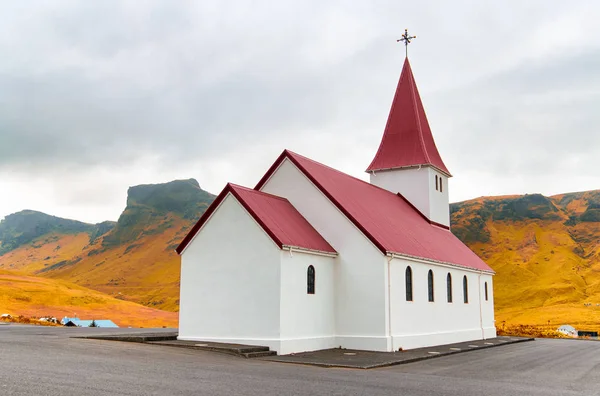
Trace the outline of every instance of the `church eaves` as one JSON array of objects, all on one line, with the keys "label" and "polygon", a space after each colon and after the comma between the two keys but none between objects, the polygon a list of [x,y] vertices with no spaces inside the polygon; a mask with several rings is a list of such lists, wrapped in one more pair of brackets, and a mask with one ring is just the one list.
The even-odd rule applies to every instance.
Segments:
[{"label": "church eaves", "polygon": [[421,166],[431,166],[450,177],[450,173],[443,162],[435,144],[425,112],[408,59],[406,58],[404,64],[381,142],[378,150],[372,162],[366,170],[370,172],[392,169]]}]

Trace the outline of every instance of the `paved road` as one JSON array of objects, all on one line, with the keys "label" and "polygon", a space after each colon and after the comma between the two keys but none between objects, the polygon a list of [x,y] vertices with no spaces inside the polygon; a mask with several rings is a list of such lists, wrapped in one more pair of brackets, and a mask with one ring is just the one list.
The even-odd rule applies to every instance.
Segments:
[{"label": "paved road", "polygon": [[330,369],[254,360],[246,360],[227,355],[160,346],[93,340],[71,339],[69,335],[104,331],[99,329],[44,328],[11,325],[0,327],[0,395],[258,395],[262,396],[279,395],[470,395],[476,396],[515,395],[600,395],[600,342],[565,340],[543,340],[476,351],[399,366],[370,370]]}]

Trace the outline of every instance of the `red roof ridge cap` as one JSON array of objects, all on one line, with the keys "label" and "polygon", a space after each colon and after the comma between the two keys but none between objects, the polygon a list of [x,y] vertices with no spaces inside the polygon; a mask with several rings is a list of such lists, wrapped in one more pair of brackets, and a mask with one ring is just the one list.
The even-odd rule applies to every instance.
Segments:
[{"label": "red roof ridge cap", "polygon": [[272,198],[274,198],[289,202],[288,198],[283,197],[273,194],[250,188],[232,183],[227,183],[228,187],[232,189],[238,189],[243,190],[248,192],[266,196]]},{"label": "red roof ridge cap", "polygon": [[[284,150],[289,153],[307,160],[320,166],[322,166],[345,176],[353,179],[362,183],[370,186],[384,191],[391,194],[395,194],[388,190],[356,177],[332,167],[312,159],[302,155],[293,152],[288,150]],[[372,171],[373,173],[376,171]]]},{"label": "red roof ridge cap", "polygon": [[[329,166],[307,157],[302,155],[286,149],[283,153],[295,155],[318,165],[325,167],[343,175],[349,177],[353,179],[369,186],[380,190],[386,193],[400,196],[407,202],[418,212],[426,219],[432,224],[436,224],[443,228],[449,228],[444,225],[431,221],[423,214],[409,201],[403,196],[399,193],[395,194],[392,192],[382,187],[378,186],[366,181],[351,175]],[[415,167],[419,166],[426,167],[431,167],[437,169],[441,173],[445,174],[446,172],[442,171],[436,166],[430,163],[426,164],[416,165],[410,167]],[[378,171],[372,171],[370,172],[376,174]],[[399,169],[397,168],[389,168],[392,169]]]},{"label": "red roof ridge cap", "polygon": [[416,88],[416,85],[410,64],[407,57],[405,63],[407,64],[409,73],[408,76],[410,80],[410,90],[412,98],[413,106],[413,110],[417,124],[419,139],[420,144],[426,160],[431,164],[431,160],[424,142],[420,116],[418,110],[417,95],[419,95],[415,92]]},{"label": "red roof ridge cap", "polygon": [[[392,118],[392,115],[397,102],[396,98],[397,98],[399,91],[400,82],[402,78],[402,73],[405,69],[403,65],[401,74],[399,78],[397,87],[395,91],[391,106],[386,123],[384,130],[385,131],[386,131]],[[383,147],[383,139],[382,139],[376,153],[374,158],[377,158],[378,154],[379,154]],[[409,65],[410,69],[410,65],[407,56],[404,63]],[[367,169],[366,172],[369,172],[369,169]],[[370,168],[370,164],[368,168]]]},{"label": "red roof ridge cap", "polygon": [[[282,153],[280,157],[274,164],[280,165],[278,163],[282,156],[288,156],[292,158],[292,162],[296,165],[300,167],[303,173],[310,173],[302,167],[294,161],[293,156],[300,157],[306,160],[329,169],[345,176],[353,179],[369,186],[373,188],[378,189],[388,194],[398,195],[386,189],[351,175],[332,167],[287,149],[285,149]],[[265,184],[260,182],[255,188],[259,188]],[[430,164],[424,164],[421,166],[432,166],[439,170],[438,168]],[[375,171],[370,171],[373,173],[378,173]],[[414,207],[411,203],[407,201],[410,205]],[[415,208],[419,213],[421,212]],[[402,196],[405,200],[407,199]],[[422,217],[424,215],[421,213]]]}]

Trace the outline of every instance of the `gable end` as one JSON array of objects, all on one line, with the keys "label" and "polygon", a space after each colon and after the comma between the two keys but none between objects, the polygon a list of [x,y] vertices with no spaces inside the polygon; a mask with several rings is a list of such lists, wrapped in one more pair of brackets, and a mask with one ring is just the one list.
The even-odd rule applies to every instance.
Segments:
[{"label": "gable end", "polygon": [[177,254],[182,254],[182,253],[202,227],[209,219],[230,192],[240,205],[241,205],[269,236],[280,249],[283,248],[283,244],[279,238],[271,231],[251,208],[247,204],[232,187],[230,183],[228,183],[221,193],[217,197],[215,200],[204,213],[176,249]]},{"label": "gable end", "polygon": [[286,158],[300,170],[319,190],[322,193],[335,205],[337,209],[341,211],[361,232],[364,235],[373,243],[382,254],[386,255],[387,251],[379,241],[362,226],[358,220],[353,216],[311,175],[293,156],[289,154],[288,150],[284,150],[282,153],[268,170],[255,187],[255,190],[259,191],[267,182]]}]

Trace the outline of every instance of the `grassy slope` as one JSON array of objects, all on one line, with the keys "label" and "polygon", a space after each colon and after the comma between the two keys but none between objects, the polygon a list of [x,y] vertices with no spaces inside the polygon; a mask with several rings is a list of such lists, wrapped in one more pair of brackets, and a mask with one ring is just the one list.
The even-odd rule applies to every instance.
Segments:
[{"label": "grassy slope", "polygon": [[[508,202],[516,197],[483,198],[459,204],[462,208],[453,213],[453,221],[458,229],[465,226],[467,230],[463,235],[470,247],[496,270],[495,285],[495,302],[497,323],[501,328],[503,321],[507,324],[531,324],[554,327],[566,323],[582,328],[600,329],[600,295],[600,222],[568,221],[586,212],[596,196],[591,197],[589,192],[551,197],[548,202],[558,210],[545,210],[506,217],[500,220],[491,218],[483,220],[486,208],[498,207],[498,203]],[[593,306],[583,306],[587,302]]]},{"label": "grassy slope", "polygon": [[195,180],[191,179],[155,185],[144,185],[132,187],[128,190],[127,206],[114,227],[107,233],[91,241],[88,232],[67,234],[61,233],[46,234],[7,253],[0,256],[0,268],[23,271],[31,275],[67,280],[92,289],[151,307],[171,311],[178,311],[180,266],[178,257],[174,250],[191,226],[214,198],[210,193],[203,191]]},{"label": "grassy slope", "polygon": [[[530,324],[555,326],[566,323],[585,328],[600,329],[600,283],[600,221],[594,221],[598,213],[595,205],[600,202],[600,191],[582,193],[564,194],[548,198],[539,195],[481,198],[452,205],[453,231],[498,272],[495,278],[495,298],[497,322],[500,327],[504,321],[508,324]],[[179,257],[172,251],[195,220],[172,213],[156,213],[152,210],[148,211],[146,196],[129,204],[120,223],[127,223],[123,230],[118,223],[107,242],[101,237],[88,246],[89,238],[86,233],[63,235],[46,235],[0,257],[0,268],[15,269],[55,279],[64,279],[115,296],[153,307],[173,311],[178,310],[179,276]],[[583,305],[587,302],[592,303],[591,307]]]},{"label": "grassy slope", "polygon": [[171,226],[160,233],[152,233],[140,237],[133,243],[114,247],[88,256],[90,252],[94,251],[95,245],[85,248],[79,256],[83,259],[76,265],[62,267],[46,275],[53,278],[67,279],[74,282],[111,295],[118,295],[119,293],[127,299],[148,306],[171,311],[177,311],[179,302],[179,289],[180,267],[179,258],[172,246],[182,239],[191,222],[180,219],[173,216],[169,220]]},{"label": "grassy slope", "polygon": [[50,315],[59,317],[76,315],[83,319],[111,319],[121,327],[129,326],[136,327],[177,327],[177,314],[158,310],[110,297],[98,292],[65,281],[41,278],[10,271],[0,270],[0,313],[9,313],[13,315],[38,316]]},{"label": "grassy slope", "polygon": [[170,227],[159,233],[152,233],[139,237],[135,242],[108,248],[102,247],[102,238],[90,245],[88,234],[82,233],[75,235],[46,235],[32,244],[23,246],[0,257],[0,268],[22,271],[32,275],[65,280],[115,296],[151,307],[171,311],[178,311],[180,266],[178,256],[173,249],[173,245],[181,239],[192,223],[174,216],[169,216]]}]

